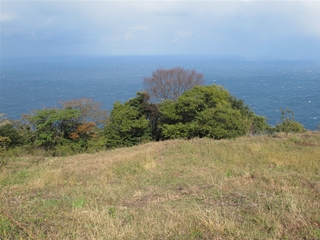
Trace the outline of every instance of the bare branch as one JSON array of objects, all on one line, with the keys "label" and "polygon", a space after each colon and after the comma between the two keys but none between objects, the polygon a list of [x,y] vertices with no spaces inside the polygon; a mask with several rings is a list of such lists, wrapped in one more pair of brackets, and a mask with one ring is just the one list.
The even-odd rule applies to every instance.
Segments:
[{"label": "bare branch", "polygon": [[154,99],[157,101],[170,100],[174,101],[184,92],[192,88],[197,85],[203,85],[204,81],[203,74],[198,73],[194,70],[189,71],[184,69],[180,67],[178,67],[171,69],[164,69],[162,68],[158,69],[152,73],[152,77],[148,77],[144,78],[144,83],[146,90],[150,95]]},{"label": "bare branch", "polygon": [[93,99],[89,98],[83,98],[79,99],[64,101],[59,101],[60,105],[61,103],[62,109],[67,109],[69,108],[76,109],[80,110],[80,115],[82,118],[83,122],[88,122],[93,121],[97,124],[99,124],[103,123],[107,120],[108,114],[106,110],[102,109],[102,104],[99,102],[95,102]]}]

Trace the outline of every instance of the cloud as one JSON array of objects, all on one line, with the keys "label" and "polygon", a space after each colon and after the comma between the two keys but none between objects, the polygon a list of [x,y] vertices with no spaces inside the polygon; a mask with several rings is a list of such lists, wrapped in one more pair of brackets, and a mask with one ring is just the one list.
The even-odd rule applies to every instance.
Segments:
[{"label": "cloud", "polygon": [[126,39],[132,39],[134,36],[135,35],[131,32],[127,32],[124,37]]},{"label": "cloud", "polygon": [[[304,57],[320,55],[320,2],[287,1],[145,1],[23,1],[3,1],[1,11],[1,26],[2,56],[18,53],[17,49],[29,48],[35,54],[53,54],[61,52],[67,54],[82,53],[95,54],[190,54],[209,54],[272,55],[276,57],[282,54],[289,56],[291,49],[308,43],[309,47],[302,47],[301,53]],[[44,46],[39,48],[33,46]]]},{"label": "cloud", "polygon": [[14,20],[14,16],[9,14],[1,14],[0,18],[0,22],[13,21]]},{"label": "cloud", "polygon": [[301,8],[300,8],[296,11],[297,13],[297,17],[295,18],[297,26],[301,32],[307,35],[317,37],[319,40],[320,36],[320,1],[316,2],[310,2],[306,1],[301,3]]},{"label": "cloud", "polygon": [[186,38],[192,36],[192,31],[186,30],[179,30],[178,33],[179,36],[182,37]]},{"label": "cloud", "polygon": [[148,29],[143,25],[137,25],[133,27],[130,27],[130,29],[135,30],[143,31]]}]

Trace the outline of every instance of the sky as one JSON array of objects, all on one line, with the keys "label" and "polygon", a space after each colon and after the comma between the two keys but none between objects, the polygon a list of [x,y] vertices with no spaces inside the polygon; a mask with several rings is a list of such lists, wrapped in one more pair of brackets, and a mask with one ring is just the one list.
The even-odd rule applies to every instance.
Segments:
[{"label": "sky", "polygon": [[76,0],[66,1],[29,1],[1,0],[1,58],[20,57],[91,55],[208,55],[220,57],[241,58],[249,60],[266,59],[293,60],[320,60],[320,1],[263,1],[259,0],[227,1],[137,1],[80,1]]}]

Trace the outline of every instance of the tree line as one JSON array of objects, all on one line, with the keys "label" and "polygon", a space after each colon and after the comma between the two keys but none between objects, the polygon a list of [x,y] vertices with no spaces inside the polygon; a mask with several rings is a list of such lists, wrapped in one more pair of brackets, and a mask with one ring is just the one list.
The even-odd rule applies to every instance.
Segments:
[{"label": "tree line", "polygon": [[101,103],[86,98],[59,102],[59,107],[35,110],[28,114],[24,114],[20,120],[9,120],[0,114],[0,149],[2,156],[11,153],[17,154],[22,151],[31,154],[41,149],[50,155],[58,156],[84,152],[89,152],[112,148],[131,146],[150,141],[159,141],[180,138],[186,139],[206,137],[216,139],[234,138],[248,134],[269,133],[277,131],[290,131],[299,132],[304,131],[304,127],[294,120],[294,114],[289,110],[282,110],[281,122],[274,127],[267,124],[265,117],[256,115],[243,101],[238,99],[221,86],[215,85],[204,86],[203,74],[177,67],[172,69],[159,69],[152,73],[152,76],[144,79],[145,91],[137,92],[135,97],[123,103],[115,102],[110,113],[103,109]]}]

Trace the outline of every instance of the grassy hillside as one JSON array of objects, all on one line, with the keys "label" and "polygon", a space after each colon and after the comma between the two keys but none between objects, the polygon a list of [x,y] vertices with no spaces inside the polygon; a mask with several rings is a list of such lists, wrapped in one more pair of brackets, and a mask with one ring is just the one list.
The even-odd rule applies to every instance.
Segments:
[{"label": "grassy hillside", "polygon": [[40,239],[271,239],[320,239],[320,132],[310,132],[297,135],[279,135],[275,137],[260,136],[217,141],[209,139],[177,140],[154,143],[93,154],[85,154],[68,157],[42,159],[31,157],[12,160],[0,171],[0,206],[4,212],[0,212],[0,239],[26,239],[33,235]]}]

